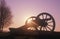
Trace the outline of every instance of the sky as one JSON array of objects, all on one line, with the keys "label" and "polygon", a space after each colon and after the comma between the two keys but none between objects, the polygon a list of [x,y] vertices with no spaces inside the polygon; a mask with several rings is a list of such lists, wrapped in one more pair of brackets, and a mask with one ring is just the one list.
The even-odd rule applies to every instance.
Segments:
[{"label": "sky", "polygon": [[11,25],[11,27],[18,28],[16,27],[20,27],[26,24],[25,23],[25,22],[28,17],[32,16],[36,16],[41,13],[44,12],[46,12],[50,14],[54,17],[56,24],[55,31],[60,31],[60,0],[5,0],[7,5],[10,9],[13,16],[12,20],[13,22]]}]

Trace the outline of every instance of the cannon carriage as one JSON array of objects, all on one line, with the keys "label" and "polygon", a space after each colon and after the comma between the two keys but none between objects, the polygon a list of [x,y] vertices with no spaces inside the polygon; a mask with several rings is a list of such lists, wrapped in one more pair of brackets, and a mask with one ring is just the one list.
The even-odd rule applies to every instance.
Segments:
[{"label": "cannon carriage", "polygon": [[30,29],[31,30],[44,31],[48,31],[53,32],[55,28],[55,21],[52,15],[48,14],[50,13],[42,12],[44,13],[40,13],[40,14],[36,16],[32,16],[27,19],[25,23],[25,24],[29,30],[29,27],[32,28],[33,27],[35,29]]},{"label": "cannon carriage", "polygon": [[[42,31],[43,32],[54,32],[55,26],[55,21],[52,15],[48,14],[50,13],[42,12],[44,13],[41,13],[36,16],[32,16],[27,19],[25,23],[25,25],[23,25],[23,26],[16,29],[17,28],[10,28],[10,32],[13,33],[15,32],[15,34],[17,33],[21,34],[20,33],[24,34],[22,33],[26,34],[29,33],[27,34],[31,33],[35,34],[33,33],[37,34],[38,33]],[[36,32],[37,32],[37,33],[36,33]]]}]

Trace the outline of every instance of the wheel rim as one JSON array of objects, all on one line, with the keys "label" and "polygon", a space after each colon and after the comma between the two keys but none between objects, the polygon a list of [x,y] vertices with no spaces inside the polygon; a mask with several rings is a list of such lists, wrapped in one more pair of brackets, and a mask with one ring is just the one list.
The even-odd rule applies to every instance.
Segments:
[{"label": "wheel rim", "polygon": [[[39,30],[42,31],[54,31],[55,27],[55,21],[53,17],[51,17],[53,16],[47,13],[42,13],[38,15],[36,19],[36,20],[41,19],[39,20],[44,20],[45,21],[43,25],[43,22],[42,21],[43,26],[41,25],[38,26]],[[40,23],[41,23],[41,22],[40,21]],[[45,24],[45,27],[44,25]]]}]

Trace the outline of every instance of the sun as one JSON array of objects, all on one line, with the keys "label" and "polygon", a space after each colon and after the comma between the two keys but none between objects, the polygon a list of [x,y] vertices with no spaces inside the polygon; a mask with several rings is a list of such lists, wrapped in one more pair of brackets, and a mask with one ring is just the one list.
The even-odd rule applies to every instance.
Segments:
[{"label": "sun", "polygon": [[28,23],[31,23],[32,19],[30,19],[29,18]]},{"label": "sun", "polygon": [[31,16],[27,17],[26,16],[25,23],[27,20],[27,23],[31,23],[32,21],[32,17],[30,20],[29,17]]}]

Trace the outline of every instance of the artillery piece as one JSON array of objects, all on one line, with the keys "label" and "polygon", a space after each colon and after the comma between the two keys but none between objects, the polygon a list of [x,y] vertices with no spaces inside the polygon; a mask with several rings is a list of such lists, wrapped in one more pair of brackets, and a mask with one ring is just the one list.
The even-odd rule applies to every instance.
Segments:
[{"label": "artillery piece", "polygon": [[35,28],[30,30],[44,31],[48,31],[53,32],[55,28],[55,21],[52,15],[48,14],[50,13],[42,12],[44,13],[39,13],[41,14],[37,15],[37,17],[33,16],[29,17],[26,21],[25,24],[29,30],[29,26],[31,29],[32,27]]},{"label": "artillery piece", "polygon": [[[26,34],[26,33],[32,33],[33,32],[34,33],[34,32],[37,32],[37,33],[41,31],[44,31],[44,32],[49,31],[49,32],[54,32],[54,29],[55,29],[55,21],[52,15],[50,15],[49,13],[43,12],[43,13],[41,13],[38,15],[37,16],[32,16],[28,18],[28,19],[26,20],[25,25],[22,26],[22,27],[19,27],[19,28],[9,28],[11,33],[14,33],[15,32],[15,35],[16,33],[18,34],[19,33],[21,34],[22,33],[23,34],[23,33]],[[17,32],[19,32],[17,33]],[[36,33],[35,34],[36,34]]]}]

